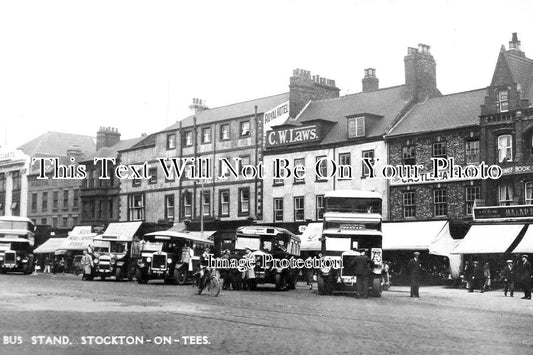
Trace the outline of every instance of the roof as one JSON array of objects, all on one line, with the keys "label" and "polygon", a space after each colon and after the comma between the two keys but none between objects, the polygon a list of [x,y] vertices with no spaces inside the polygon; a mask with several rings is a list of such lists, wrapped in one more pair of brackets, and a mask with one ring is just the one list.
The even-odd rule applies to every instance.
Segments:
[{"label": "roof", "polygon": [[510,52],[504,52],[504,57],[514,81],[520,84],[523,91],[523,98],[527,98],[531,101],[533,101],[533,60],[520,56],[514,55]]},{"label": "roof", "polygon": [[524,53],[520,51],[517,52],[513,50],[506,51],[504,46],[502,45],[491,82],[491,86],[508,85],[512,83],[518,83],[522,92],[521,98],[533,101],[533,60],[525,57]]},{"label": "roof", "polygon": [[339,142],[348,140],[347,132],[348,116],[365,115],[370,118],[365,122],[366,130],[364,138],[375,137],[380,137],[386,134],[392,124],[410,102],[410,97],[406,92],[405,85],[402,85],[369,92],[363,92],[332,99],[311,102],[299,115],[296,122],[302,124],[307,121],[322,119],[337,123],[319,144],[325,144]]},{"label": "roof", "polygon": [[255,106],[257,106],[257,112],[262,113],[271,109],[289,100],[289,92],[275,95],[247,101],[228,105],[215,108],[207,109],[200,111],[194,115],[189,116],[164,129],[163,131],[175,130],[179,128],[180,124],[184,127],[188,127],[193,125],[193,119],[196,115],[197,125],[210,123],[235,118],[255,115]]},{"label": "roof", "polygon": [[64,248],[66,244],[66,238],[50,238],[48,240],[33,251],[35,253],[53,253],[57,250],[61,248]]},{"label": "roof", "polygon": [[146,137],[138,137],[134,138],[125,140],[121,140],[113,146],[109,147],[103,147],[94,153],[88,155],[84,161],[92,161],[96,158],[116,158],[118,154],[118,151],[127,149],[133,146],[138,143]]},{"label": "roof", "polygon": [[415,104],[389,132],[387,136],[393,136],[425,132],[439,131],[467,126],[479,125],[480,105],[484,104],[484,99],[486,95],[486,88],[474,90],[437,97],[429,98],[423,102]]},{"label": "roof", "polygon": [[330,191],[325,193],[325,197],[328,198],[377,198],[381,199],[382,197],[380,193],[372,191],[354,190],[333,190],[335,191]]},{"label": "roof", "polygon": [[31,223],[33,224],[32,220],[26,217],[16,216],[0,216],[0,221],[7,221],[26,222]]},{"label": "roof", "polygon": [[82,135],[49,131],[36,138],[33,139],[19,147],[25,154],[32,156],[42,155],[61,156],[66,156],[67,150],[73,146],[79,146],[82,152],[86,155],[93,153],[95,150],[96,145],[93,137]]},{"label": "roof", "polygon": [[201,232],[195,231],[188,231],[180,232],[168,229],[170,230],[149,233],[145,234],[145,237],[154,237],[154,239],[169,239],[173,238],[189,240],[204,243],[211,245],[214,245],[213,236],[217,231],[205,231]]},{"label": "roof", "polygon": [[142,223],[141,221],[136,221],[134,222],[118,222],[110,223],[103,234],[98,236],[97,239],[113,240],[124,241],[131,241],[134,237],[140,227]]},{"label": "roof", "polygon": [[156,134],[154,133],[147,136],[143,137],[137,142],[134,144],[124,148],[120,149],[119,150],[119,151],[132,150],[139,148],[141,148],[155,145],[156,139]]}]

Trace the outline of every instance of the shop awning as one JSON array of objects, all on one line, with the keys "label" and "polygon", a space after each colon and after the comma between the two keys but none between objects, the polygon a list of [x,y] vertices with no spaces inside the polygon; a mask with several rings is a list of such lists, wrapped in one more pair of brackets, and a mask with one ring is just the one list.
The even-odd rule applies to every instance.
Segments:
[{"label": "shop awning", "polygon": [[524,226],[524,224],[484,224],[482,225],[472,225],[466,236],[460,242],[456,249],[453,250],[452,254],[477,254],[500,253],[505,253],[513,243]]},{"label": "shop awning", "polygon": [[[451,238],[447,221],[417,221],[413,222],[395,222],[382,224],[383,239],[382,246],[383,250],[430,250],[430,247],[434,241],[444,238]],[[442,255],[437,248],[435,254]]]},{"label": "shop awning", "polygon": [[57,250],[64,247],[66,243],[66,238],[50,238],[44,243],[38,247],[32,252],[35,253],[53,253]]},{"label": "shop awning", "polygon": [[146,234],[146,236],[164,237],[171,238],[179,238],[186,239],[211,245],[215,244],[213,243],[213,237],[216,231],[206,231],[202,232],[192,231],[187,231],[181,232],[170,230],[162,231],[150,233]]},{"label": "shop awning", "polygon": [[98,236],[98,239],[112,240],[125,241],[131,241],[142,223],[142,221],[138,221],[134,222],[122,222],[110,223],[104,233],[100,236]]},{"label": "shop awning", "polygon": [[533,253],[533,224],[530,224],[523,238],[520,242],[515,248],[512,252],[515,253]]},{"label": "shop awning", "polygon": [[323,223],[311,223],[307,225],[307,226],[304,232],[299,236],[301,241],[301,245],[300,250],[303,251],[321,251],[321,243],[320,239],[322,235]]},{"label": "shop awning", "polygon": [[448,257],[450,266],[450,271],[453,278],[459,277],[461,260],[461,255],[451,255],[453,250],[455,249],[460,241],[452,239],[449,229],[449,225],[448,221],[416,221],[414,222],[392,223],[383,223],[382,227],[383,233],[383,250],[428,250],[430,254]]}]

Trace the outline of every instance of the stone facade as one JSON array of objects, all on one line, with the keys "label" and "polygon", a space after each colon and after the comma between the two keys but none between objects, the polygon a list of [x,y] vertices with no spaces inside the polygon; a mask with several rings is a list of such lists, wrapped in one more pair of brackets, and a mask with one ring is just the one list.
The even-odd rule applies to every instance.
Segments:
[{"label": "stone facade", "polygon": [[[390,220],[394,221],[411,220],[456,219],[471,220],[471,211],[466,208],[466,189],[475,186],[480,186],[480,180],[433,183],[399,184],[390,183]],[[447,131],[437,133],[421,134],[389,139],[389,165],[405,165],[402,152],[403,148],[409,146],[414,147],[415,155],[415,163],[424,166],[424,171],[430,171],[432,167],[431,159],[433,155],[433,144],[437,142],[445,143],[446,147],[447,157],[453,157],[457,165],[466,165],[465,144],[473,140],[479,140],[479,127],[466,127],[459,130]],[[435,213],[434,190],[446,190],[446,208],[447,212],[445,216]],[[414,192],[416,211],[413,216],[404,217],[404,205],[403,196],[404,192]]]}]

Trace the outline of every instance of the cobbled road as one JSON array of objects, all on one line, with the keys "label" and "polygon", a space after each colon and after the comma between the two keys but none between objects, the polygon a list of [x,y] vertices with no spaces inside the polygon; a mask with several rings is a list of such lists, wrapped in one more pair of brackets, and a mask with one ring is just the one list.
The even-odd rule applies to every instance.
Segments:
[{"label": "cobbled road", "polygon": [[155,282],[143,286],[133,282],[98,281],[86,282],[73,275],[0,275],[0,354],[28,353],[49,354],[125,353],[144,354],[164,353],[191,354],[231,353],[236,354],[304,354],[349,353],[376,354],[433,353],[462,354],[466,353],[533,354],[533,301],[519,299],[524,294],[517,292],[514,298],[504,297],[503,292],[469,293],[465,290],[422,286],[419,299],[410,298],[407,287],[394,287],[379,298],[357,299],[351,295],[319,296],[301,283],[294,291],[278,292],[267,286],[257,291],[222,291],[218,297],[196,295],[193,286],[173,286]]}]

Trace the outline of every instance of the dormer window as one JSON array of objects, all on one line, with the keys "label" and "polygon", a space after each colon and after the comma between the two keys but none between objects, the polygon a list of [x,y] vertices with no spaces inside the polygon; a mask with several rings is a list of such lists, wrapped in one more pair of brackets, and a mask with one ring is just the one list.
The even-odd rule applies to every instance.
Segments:
[{"label": "dormer window", "polygon": [[354,118],[349,118],[348,121],[348,137],[351,138],[361,137],[365,136],[365,121],[364,117],[356,117]]},{"label": "dormer window", "polygon": [[508,134],[504,135],[502,135],[498,136],[498,162],[503,162],[504,160],[510,162],[512,161],[512,136]]},{"label": "dormer window", "polygon": [[499,112],[506,112],[509,110],[508,103],[508,90],[499,90],[498,93],[498,106]]}]

